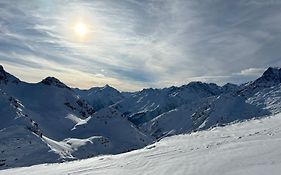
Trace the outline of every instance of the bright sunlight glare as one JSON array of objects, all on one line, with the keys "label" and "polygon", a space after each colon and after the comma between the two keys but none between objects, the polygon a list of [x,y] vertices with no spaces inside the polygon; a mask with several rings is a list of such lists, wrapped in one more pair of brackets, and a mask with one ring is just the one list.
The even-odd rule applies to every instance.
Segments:
[{"label": "bright sunlight glare", "polygon": [[86,36],[88,32],[88,29],[87,25],[82,22],[80,22],[76,24],[74,30],[76,34],[80,37],[85,37]]}]

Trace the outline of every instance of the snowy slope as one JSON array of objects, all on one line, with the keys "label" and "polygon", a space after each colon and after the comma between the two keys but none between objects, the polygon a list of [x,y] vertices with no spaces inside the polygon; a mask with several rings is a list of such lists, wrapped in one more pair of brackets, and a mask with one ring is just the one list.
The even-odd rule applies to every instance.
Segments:
[{"label": "snowy slope", "polygon": [[[30,117],[38,123],[44,134],[54,139],[62,139],[66,137],[71,136],[71,130],[76,123],[67,116],[71,115],[75,116],[80,119],[84,119],[88,117],[94,113],[93,109],[91,109],[91,106],[86,103],[76,95],[73,91],[58,80],[54,78],[45,78],[42,82],[35,84],[31,84],[23,82],[15,83],[0,84],[0,89],[9,94],[20,100],[24,105],[26,109],[30,114]],[[53,127],[58,126],[60,127]]]},{"label": "snowy slope", "polygon": [[221,87],[214,84],[210,84],[199,82],[193,82],[186,85],[179,87],[173,87],[161,89],[145,89],[139,92],[137,92],[127,98],[124,99],[118,103],[113,106],[120,111],[131,121],[136,125],[140,125],[150,120],[163,113],[176,108],[184,104],[187,104],[210,96],[217,95],[221,93]]},{"label": "snowy slope", "polygon": [[0,158],[0,169],[8,168],[18,166],[23,166],[32,165],[45,162],[56,162],[59,158],[59,156],[51,151],[51,150],[46,144],[40,137],[42,133],[38,125],[35,121],[30,118],[30,114],[26,111],[24,105],[17,99],[0,90],[0,116],[1,120],[0,127],[0,151],[1,149]]},{"label": "snowy slope", "polygon": [[141,132],[130,122],[125,118],[124,118],[120,112],[113,108],[110,107],[102,109],[95,113],[87,123],[87,124],[78,125],[74,131],[73,129],[73,133],[77,135],[77,137],[82,133],[87,136],[96,135],[101,135],[105,136],[112,142],[114,149],[109,153],[118,153],[135,149],[143,147],[148,144],[152,142],[152,139],[148,136],[145,135]]},{"label": "snowy slope", "polygon": [[[54,77],[49,77],[38,83],[32,84],[23,82],[8,73],[1,67],[0,74],[1,81],[0,82],[0,120],[1,118],[0,126],[1,138],[5,139],[1,147],[5,153],[1,158],[6,161],[5,165],[0,166],[0,169],[17,166],[23,166],[47,162],[57,162],[95,156],[102,154],[114,154],[142,147],[152,142],[149,136],[144,135],[119,113],[113,109],[108,108],[95,113],[91,106],[71,89]],[[40,157],[37,159],[21,159],[18,157],[33,157]],[[18,147],[22,148],[19,151],[25,156],[15,156],[18,154]],[[35,145],[24,146],[30,142],[35,143]],[[6,160],[13,160],[18,159],[18,161],[7,162]],[[37,147],[31,150],[31,146]],[[9,139],[5,138],[9,134]],[[16,140],[20,137],[23,139]]]},{"label": "snowy slope", "polygon": [[247,99],[247,102],[256,106],[267,110],[274,114],[279,113],[281,112],[281,84],[278,84],[278,85],[267,88],[265,88],[259,91],[252,96]]},{"label": "snowy slope", "polygon": [[230,89],[229,92],[202,99],[196,102],[190,103],[168,111],[145,123],[140,126],[141,130],[157,138],[159,138],[170,135],[178,134],[207,129],[218,125],[222,125],[236,121],[240,121],[248,119],[255,118],[278,113],[281,112],[281,73],[281,69],[275,68],[268,68],[261,77],[254,81],[239,87],[227,83],[222,89]]},{"label": "snowy slope", "polygon": [[236,121],[242,121],[248,119],[264,116],[271,114],[268,110],[260,108],[252,104],[246,102],[245,98],[240,96],[235,96],[231,94],[224,94],[219,96],[213,97],[199,101],[199,102],[186,105],[180,107],[160,115],[152,120],[139,127],[145,132],[157,138],[161,138],[165,136],[193,132],[191,131],[204,130],[219,125],[224,125]]},{"label": "snowy slope", "polygon": [[218,127],[211,130],[197,132],[186,135],[181,135],[165,138],[158,142],[143,149],[112,156],[102,156],[84,160],[76,161],[60,164],[46,164],[23,168],[19,168],[0,171],[0,175],[6,175],[15,174],[22,175],[53,174],[62,175],[69,174],[73,175],[104,174],[118,174],[122,175],[131,174],[168,174],[177,174],[208,175],[212,174],[221,175],[262,175],[266,174],[279,175],[281,170],[281,161],[280,157],[281,153],[281,114],[263,119],[254,120],[223,127]]}]

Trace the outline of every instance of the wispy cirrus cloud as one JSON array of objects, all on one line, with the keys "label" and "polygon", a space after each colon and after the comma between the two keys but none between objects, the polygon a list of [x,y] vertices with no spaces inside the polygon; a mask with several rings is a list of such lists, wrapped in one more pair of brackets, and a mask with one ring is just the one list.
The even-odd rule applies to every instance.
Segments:
[{"label": "wispy cirrus cloud", "polygon": [[[35,82],[49,75],[56,76],[69,85],[85,88],[107,84],[110,84],[122,90],[134,90],[146,87],[160,87],[174,85],[178,85],[197,80],[211,82],[223,83],[230,82],[239,83],[250,80],[258,76],[262,70],[269,66],[281,66],[279,55],[280,45],[280,28],[281,4],[276,2],[266,3],[259,1],[254,1],[192,0],[188,1],[182,0],[146,0],[142,1],[134,0],[117,1],[113,0],[98,1],[80,0],[28,0],[18,1],[14,0],[8,1],[0,0],[0,63],[5,65],[7,69],[24,80]],[[89,27],[89,32],[87,40],[79,41],[73,32],[72,27],[79,20],[83,20]]]}]

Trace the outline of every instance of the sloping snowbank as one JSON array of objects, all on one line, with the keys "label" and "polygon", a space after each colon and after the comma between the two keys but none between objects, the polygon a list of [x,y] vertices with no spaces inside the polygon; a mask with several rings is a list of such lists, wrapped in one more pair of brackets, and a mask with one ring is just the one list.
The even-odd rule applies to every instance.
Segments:
[{"label": "sloping snowbank", "polygon": [[182,135],[166,138],[158,142],[143,149],[117,155],[109,156],[102,156],[89,159],[58,164],[46,164],[23,168],[17,168],[0,171],[0,175],[20,174],[18,175],[59,174],[63,175],[66,174],[73,175],[77,174],[81,175],[92,174],[120,174],[124,175],[129,174],[169,174],[216,175],[230,175],[243,174],[248,175],[267,174],[276,175],[281,173],[281,114],[257,120],[253,120],[224,127],[215,128],[211,130],[194,133],[187,135]]}]

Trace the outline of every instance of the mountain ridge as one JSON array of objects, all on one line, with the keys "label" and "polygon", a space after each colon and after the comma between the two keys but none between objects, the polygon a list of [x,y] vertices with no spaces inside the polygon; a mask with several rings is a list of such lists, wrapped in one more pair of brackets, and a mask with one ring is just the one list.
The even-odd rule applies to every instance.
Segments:
[{"label": "mountain ridge", "polygon": [[[24,166],[47,162],[58,162],[86,158],[103,154],[115,154],[141,148],[165,137],[180,134],[184,134],[226,125],[235,122],[240,122],[254,118],[260,118],[281,112],[281,68],[268,68],[261,77],[254,81],[239,85],[228,83],[220,87],[214,83],[192,82],[178,87],[174,86],[163,88],[149,88],[131,93],[121,92],[108,85],[101,87],[94,87],[87,90],[81,90],[77,88],[71,88],[55,77],[48,77],[37,83],[27,83],[6,72],[1,65],[0,70],[0,105],[0,120],[10,121],[0,126],[0,135],[12,138],[5,141],[5,145],[17,144],[9,147],[5,146],[0,147],[5,152],[5,161],[0,165],[0,169],[20,166]],[[34,150],[40,152],[40,160],[25,161],[26,156],[35,156]],[[34,145],[39,147],[32,151]],[[16,140],[22,136],[24,140]]]},{"label": "mountain ridge", "polygon": [[[239,85],[228,82],[221,86],[211,82],[210,83],[198,81],[192,81],[188,83],[178,86],[174,86],[159,88],[145,88],[139,91],[135,91],[131,92],[131,93],[143,91],[156,90],[160,90],[177,88],[181,88],[187,86],[195,86],[199,84],[204,85],[208,84],[209,85],[217,86],[221,88],[223,88],[229,86],[234,86],[232,87],[239,86],[244,84],[246,83],[243,83]],[[257,79],[253,82],[257,83],[263,80],[270,81],[277,81],[279,84],[281,81],[281,68],[279,67],[268,67],[262,75]],[[67,88],[71,88],[57,78],[48,76],[37,83],[51,84],[49,83],[57,83],[67,87]],[[101,87],[92,87],[87,89],[73,88],[71,89],[75,89],[81,91],[88,91],[98,89],[102,89],[102,88],[115,90],[119,92],[122,92],[117,89],[107,84]],[[29,83],[21,80],[7,72],[1,64],[0,65],[0,80],[4,78],[6,74],[6,76],[12,77],[17,80],[22,82]]]}]

